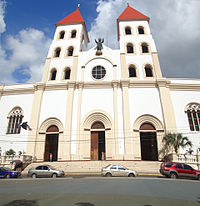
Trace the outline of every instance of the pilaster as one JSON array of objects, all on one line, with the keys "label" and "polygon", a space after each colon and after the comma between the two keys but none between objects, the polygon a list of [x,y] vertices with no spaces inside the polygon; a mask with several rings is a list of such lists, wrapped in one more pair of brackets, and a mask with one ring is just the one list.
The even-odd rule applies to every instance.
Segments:
[{"label": "pilaster", "polygon": [[121,53],[120,55],[121,67],[121,78],[123,79],[128,78],[128,71],[126,67],[126,57],[125,53]]},{"label": "pilaster", "polygon": [[81,110],[82,100],[82,96],[83,86],[84,86],[83,82],[78,82],[78,99],[77,114],[77,141],[76,148],[77,146],[76,152],[77,150],[77,156],[78,154],[80,157],[81,153],[80,155],[81,150],[80,152],[81,136],[81,132],[80,134],[81,130]]},{"label": "pilaster", "polygon": [[50,66],[51,58],[47,58],[45,63],[43,75],[42,80],[43,84],[44,83],[48,81]]},{"label": "pilaster", "polygon": [[0,100],[1,102],[1,98],[3,95],[4,85],[0,85]]},{"label": "pilaster", "polygon": [[73,81],[76,81],[77,72],[78,62],[78,56],[73,56],[73,64],[71,72],[71,77],[69,78]]},{"label": "pilaster", "polygon": [[163,116],[164,120],[165,130],[167,132],[176,132],[177,130],[175,117],[174,110],[171,98],[169,86],[168,86],[170,82],[166,79],[164,78],[157,80],[158,90],[159,88],[160,99],[162,107]]},{"label": "pilaster", "polygon": [[118,131],[118,92],[117,94],[118,88],[118,80],[117,82],[116,80],[112,82],[113,86],[113,101],[114,109],[113,107],[114,113],[114,131],[115,147],[115,156],[118,156],[119,154],[119,146]]},{"label": "pilaster", "polygon": [[155,77],[158,78],[162,78],[162,75],[160,66],[159,62],[158,53],[156,52],[152,52],[152,56],[154,67]]},{"label": "pilaster", "polygon": [[73,81],[69,81],[68,86],[67,104],[66,113],[66,121],[65,126],[64,135],[66,138],[66,157],[63,158],[67,159],[71,159],[71,142],[72,126],[72,120],[73,104],[74,96],[75,82]]},{"label": "pilaster", "polygon": [[34,85],[34,95],[32,107],[31,117],[30,122],[30,126],[32,129],[33,130],[29,131],[28,136],[27,153],[28,155],[32,155],[35,160],[36,156],[36,151],[37,139],[39,123],[41,109],[42,99],[43,93],[45,88],[45,84],[41,83],[38,83]]},{"label": "pilaster", "polygon": [[130,112],[129,97],[129,93],[128,88],[129,84],[129,80],[124,79],[124,80],[121,81],[122,91],[123,110],[123,114],[124,130],[125,148],[124,152],[125,150],[124,158],[125,160],[132,159],[133,151],[133,143],[131,135],[130,118]]}]

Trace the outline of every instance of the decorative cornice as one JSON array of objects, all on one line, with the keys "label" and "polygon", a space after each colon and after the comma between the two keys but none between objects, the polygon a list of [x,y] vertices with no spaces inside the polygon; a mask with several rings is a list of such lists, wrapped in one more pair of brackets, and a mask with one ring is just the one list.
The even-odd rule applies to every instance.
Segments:
[{"label": "decorative cornice", "polygon": [[171,83],[169,86],[170,90],[176,90],[191,91],[200,91],[200,84],[191,84],[177,83]]},{"label": "decorative cornice", "polygon": [[44,90],[45,88],[45,83],[39,82],[35,84],[34,87],[35,92],[36,91],[40,90]]},{"label": "decorative cornice", "polygon": [[121,86],[124,87],[129,87],[130,79],[122,79],[121,82]]},{"label": "decorative cornice", "polygon": [[[177,82],[179,83],[174,83],[173,80],[165,78],[155,79],[144,79],[146,80],[132,79],[129,78],[125,79],[109,81],[92,81],[88,82],[80,81],[73,81],[69,80],[60,82],[59,83],[55,81],[49,81],[46,83],[39,82],[34,84],[4,85],[0,85],[0,96],[13,95],[28,94],[32,94],[36,91],[41,90],[47,91],[60,90],[66,90],[70,88],[78,89],[81,88],[89,89],[92,88],[96,89],[111,88],[127,87],[128,88],[157,88],[162,87],[169,88],[172,92],[173,90],[184,91],[200,91],[200,80],[196,80],[195,80],[193,84],[191,79],[190,78],[187,84],[186,80],[182,82],[184,83]],[[199,85],[198,82],[199,81]]]},{"label": "decorative cornice", "polygon": [[160,87],[167,87],[168,89],[170,82],[171,81],[165,78],[158,78],[156,81],[157,86]]}]

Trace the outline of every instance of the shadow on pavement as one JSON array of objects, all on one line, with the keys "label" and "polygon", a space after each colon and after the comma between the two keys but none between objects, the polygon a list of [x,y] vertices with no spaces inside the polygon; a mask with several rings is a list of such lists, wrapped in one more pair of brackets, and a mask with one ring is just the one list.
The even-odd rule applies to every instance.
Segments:
[{"label": "shadow on pavement", "polygon": [[78,202],[80,203],[75,203],[75,205],[80,206],[95,206],[95,205],[88,202]]},{"label": "shadow on pavement", "polygon": [[36,202],[38,201],[33,200],[29,200],[23,199],[21,200],[14,200],[8,203],[3,205],[4,206],[38,206],[40,205]]}]

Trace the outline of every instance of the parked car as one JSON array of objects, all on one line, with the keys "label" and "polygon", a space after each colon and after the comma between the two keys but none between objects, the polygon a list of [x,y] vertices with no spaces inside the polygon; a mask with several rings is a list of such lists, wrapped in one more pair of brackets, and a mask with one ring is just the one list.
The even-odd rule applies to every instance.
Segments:
[{"label": "parked car", "polygon": [[4,167],[0,167],[0,178],[16,178],[22,175],[21,174],[21,173],[17,171],[14,171],[9,168]]},{"label": "parked car", "polygon": [[51,177],[53,178],[60,177],[64,176],[64,171],[61,171],[56,169],[49,165],[41,165],[39,166],[35,167],[37,168],[33,168],[29,169],[28,173],[28,177],[29,176],[33,178],[42,177]]},{"label": "parked car", "polygon": [[110,177],[113,176],[124,176],[133,177],[137,176],[137,175],[136,171],[129,170],[129,169],[123,166],[119,165],[109,165],[107,166],[103,168],[102,167],[101,174],[104,176]]},{"label": "parked car", "polygon": [[165,176],[167,177],[176,178],[181,177],[185,177],[194,178],[200,180],[200,171],[193,169],[190,165],[182,163],[165,162],[160,165],[160,173]]}]

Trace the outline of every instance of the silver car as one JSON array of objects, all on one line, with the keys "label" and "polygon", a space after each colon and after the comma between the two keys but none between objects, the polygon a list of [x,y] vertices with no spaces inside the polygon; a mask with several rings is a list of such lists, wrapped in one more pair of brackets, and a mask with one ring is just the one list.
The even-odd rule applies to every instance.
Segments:
[{"label": "silver car", "polygon": [[124,176],[133,177],[137,176],[137,175],[136,171],[134,171],[130,170],[123,166],[119,165],[109,165],[105,167],[103,167],[101,172],[103,176],[111,177],[112,176]]},{"label": "silver car", "polygon": [[56,169],[49,165],[39,165],[41,166],[36,166],[38,167],[34,168],[29,169],[28,173],[28,177],[29,176],[33,178],[42,177],[53,177],[51,178],[61,177],[65,175],[64,172],[65,171],[61,171]]}]

